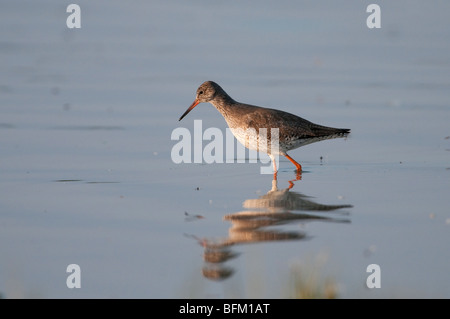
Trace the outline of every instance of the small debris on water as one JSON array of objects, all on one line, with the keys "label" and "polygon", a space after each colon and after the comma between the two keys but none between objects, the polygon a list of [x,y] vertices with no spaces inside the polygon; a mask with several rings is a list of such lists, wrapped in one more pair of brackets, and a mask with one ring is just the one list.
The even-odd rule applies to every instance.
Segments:
[{"label": "small debris on water", "polygon": [[377,249],[376,245],[373,244],[371,245],[367,248],[364,250],[363,255],[366,257],[368,257],[375,253],[375,252]]},{"label": "small debris on water", "polygon": [[185,213],[184,213],[186,217],[185,216],[185,221],[192,221],[205,218],[204,216],[200,215],[192,215],[188,213],[185,210]]}]

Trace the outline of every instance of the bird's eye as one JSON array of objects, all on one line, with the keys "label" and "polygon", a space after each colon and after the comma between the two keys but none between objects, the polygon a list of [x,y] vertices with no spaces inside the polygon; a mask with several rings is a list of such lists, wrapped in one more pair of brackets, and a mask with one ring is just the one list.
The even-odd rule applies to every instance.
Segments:
[{"label": "bird's eye", "polygon": [[199,95],[203,94],[203,91],[201,91],[198,93]]}]

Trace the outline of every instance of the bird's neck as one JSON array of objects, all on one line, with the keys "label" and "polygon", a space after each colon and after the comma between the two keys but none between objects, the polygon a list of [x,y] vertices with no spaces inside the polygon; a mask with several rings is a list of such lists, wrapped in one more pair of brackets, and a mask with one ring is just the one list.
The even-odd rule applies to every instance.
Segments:
[{"label": "bird's neck", "polygon": [[209,102],[225,117],[226,115],[234,106],[237,102],[230,97],[229,95],[224,92],[220,94],[219,94],[212,100]]}]

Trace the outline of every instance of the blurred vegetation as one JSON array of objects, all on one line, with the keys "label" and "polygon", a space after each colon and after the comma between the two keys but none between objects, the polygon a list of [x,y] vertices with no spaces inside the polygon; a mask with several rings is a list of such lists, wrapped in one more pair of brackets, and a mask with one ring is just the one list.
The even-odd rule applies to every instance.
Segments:
[{"label": "blurred vegetation", "polygon": [[307,264],[299,262],[292,266],[289,275],[290,279],[289,284],[289,298],[302,299],[333,299],[338,298],[338,286],[333,278],[329,277],[323,277],[322,273],[322,265],[317,263]]}]

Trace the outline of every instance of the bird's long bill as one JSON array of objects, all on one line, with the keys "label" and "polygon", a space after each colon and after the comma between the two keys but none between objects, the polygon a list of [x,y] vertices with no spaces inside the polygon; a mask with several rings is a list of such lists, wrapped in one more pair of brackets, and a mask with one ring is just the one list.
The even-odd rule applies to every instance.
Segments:
[{"label": "bird's long bill", "polygon": [[194,107],[200,103],[200,101],[196,99],[195,100],[192,104],[179,119],[180,122]]}]

